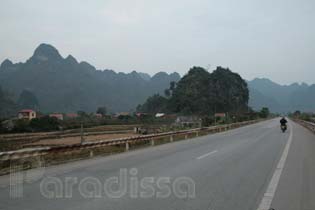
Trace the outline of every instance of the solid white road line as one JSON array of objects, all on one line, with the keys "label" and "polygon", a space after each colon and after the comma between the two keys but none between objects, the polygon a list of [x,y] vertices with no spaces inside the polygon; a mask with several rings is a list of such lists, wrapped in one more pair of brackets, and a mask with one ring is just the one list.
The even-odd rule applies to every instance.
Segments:
[{"label": "solid white road line", "polygon": [[290,126],[290,133],[289,138],[287,142],[284,150],[282,154],[281,158],[278,163],[277,167],[274,173],[266,191],[259,206],[257,210],[269,210],[277,188],[285,163],[287,158],[291,143],[292,143],[293,133],[293,129],[291,124],[289,124]]},{"label": "solid white road line", "polygon": [[217,150],[210,152],[196,158],[197,159],[199,160],[204,158],[208,156],[217,152]]}]

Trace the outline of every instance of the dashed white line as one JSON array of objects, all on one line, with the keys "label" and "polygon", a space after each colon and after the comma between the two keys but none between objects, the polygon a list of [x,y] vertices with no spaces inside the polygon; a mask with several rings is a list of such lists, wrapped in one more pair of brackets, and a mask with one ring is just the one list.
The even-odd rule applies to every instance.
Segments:
[{"label": "dashed white line", "polygon": [[208,156],[217,152],[217,150],[210,152],[200,156],[195,159],[198,159],[199,160],[204,158]]},{"label": "dashed white line", "polygon": [[277,187],[280,180],[281,175],[287,158],[292,140],[293,136],[293,129],[291,123],[290,126],[290,135],[285,147],[285,148],[279,161],[276,169],[270,181],[267,189],[257,210],[269,210],[271,206]]}]

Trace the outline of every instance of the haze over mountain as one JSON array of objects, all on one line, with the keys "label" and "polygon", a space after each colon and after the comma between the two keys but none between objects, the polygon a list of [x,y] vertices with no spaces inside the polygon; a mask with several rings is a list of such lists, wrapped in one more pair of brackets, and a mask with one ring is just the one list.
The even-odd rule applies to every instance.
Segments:
[{"label": "haze over mountain", "polygon": [[181,76],[177,73],[168,74],[164,72],[160,72],[151,77],[147,74],[134,71],[130,73],[116,73],[111,70],[96,70],[95,67],[86,62],[79,62],[71,55],[65,58],[60,55],[57,49],[50,45],[46,44],[41,44],[35,51],[33,55],[24,63],[20,63],[14,64],[8,59],[3,62],[0,67],[0,85],[5,89],[15,94],[15,101],[24,89],[32,93],[37,97],[41,111],[46,112],[72,112],[82,110],[91,112],[96,110],[100,106],[106,106],[111,111],[128,111],[135,108],[139,103],[143,103],[152,93],[162,93],[169,85],[170,81],[178,81]]},{"label": "haze over mountain", "polygon": [[298,110],[309,112],[315,112],[315,85],[308,85],[305,83],[297,84],[299,83],[294,83],[290,85],[281,85],[274,82],[270,80],[265,78],[261,79],[258,78],[247,82],[250,90],[250,99],[249,103],[254,109],[259,109],[265,106],[270,108],[274,112],[292,112]]},{"label": "haze over mountain", "polygon": [[[150,74],[133,71],[130,73],[117,73],[112,70],[98,70],[93,66],[86,62],[78,62],[71,54],[64,59],[53,46],[46,44],[42,44],[34,50],[34,54],[24,63],[18,63],[14,64],[8,59],[4,60],[0,67],[0,86],[7,92],[14,95],[13,100],[19,102],[21,93],[26,91],[36,97],[39,107],[42,112],[74,112],[81,110],[92,112],[101,106],[106,106],[111,112],[135,110],[136,106],[143,103],[148,97],[156,93],[164,94],[164,90],[168,88],[171,81],[179,82],[180,76],[177,72],[170,74],[160,72],[151,77]],[[280,85],[268,79],[255,79],[247,82],[250,92],[249,105],[255,109],[260,109],[265,106],[270,108],[272,112],[285,112],[298,110],[305,111],[315,111],[315,85],[310,86],[304,83],[300,84],[295,83],[290,85]]]}]

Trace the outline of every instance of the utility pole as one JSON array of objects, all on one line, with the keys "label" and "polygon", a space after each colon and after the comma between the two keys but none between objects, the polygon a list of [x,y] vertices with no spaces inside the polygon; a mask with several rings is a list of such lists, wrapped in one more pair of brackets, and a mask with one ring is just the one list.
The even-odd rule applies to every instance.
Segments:
[{"label": "utility pole", "polygon": [[226,115],[226,123],[229,124],[230,122],[229,116],[229,112],[227,112]]},{"label": "utility pole", "polygon": [[215,105],[215,109],[214,112],[215,110],[214,115],[214,122],[216,127],[216,103]]}]

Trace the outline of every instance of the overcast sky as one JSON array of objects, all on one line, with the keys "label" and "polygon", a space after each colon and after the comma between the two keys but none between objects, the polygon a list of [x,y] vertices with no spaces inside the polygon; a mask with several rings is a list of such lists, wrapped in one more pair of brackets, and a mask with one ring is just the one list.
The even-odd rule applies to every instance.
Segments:
[{"label": "overcast sky", "polygon": [[228,67],[248,80],[257,77],[266,77],[283,84],[299,82],[315,83],[315,0],[309,0],[88,0],[0,0],[0,62],[7,58],[15,62],[24,61],[31,56],[35,48],[41,43],[49,43],[56,47],[64,57],[71,53],[79,61],[85,60],[99,69],[112,69],[116,71],[129,72],[133,70],[154,74],[159,71],[171,72],[176,71],[183,75],[193,65],[208,67],[212,70],[217,66]]}]

